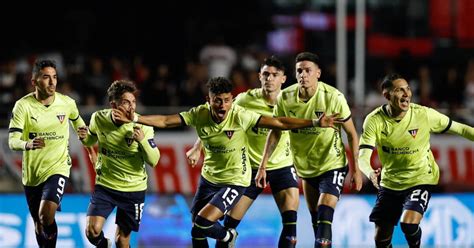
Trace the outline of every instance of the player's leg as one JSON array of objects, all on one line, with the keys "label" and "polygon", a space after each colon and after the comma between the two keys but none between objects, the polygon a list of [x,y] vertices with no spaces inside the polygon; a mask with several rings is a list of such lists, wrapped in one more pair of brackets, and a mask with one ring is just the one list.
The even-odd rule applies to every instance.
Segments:
[{"label": "player's leg", "polygon": [[267,178],[269,179],[274,198],[281,214],[283,227],[280,235],[278,248],[295,247],[297,240],[296,236],[297,212],[299,204],[299,196],[298,179],[296,175],[296,172],[293,166],[283,168],[267,172]]},{"label": "player's leg", "polygon": [[112,243],[109,239],[104,236],[103,230],[103,226],[107,218],[115,207],[115,202],[113,198],[114,192],[106,188],[99,185],[96,185],[91,197],[87,212],[86,223],[86,236],[90,243],[98,247],[107,247]]},{"label": "player's leg", "polygon": [[375,234],[374,238],[375,242],[375,246],[378,248],[392,248],[392,236],[394,228],[400,218],[402,212],[403,204],[403,194],[400,192],[391,190],[381,187],[377,194],[377,199],[374,208],[373,208],[369,218],[370,221],[375,223]]},{"label": "player's leg", "polygon": [[205,204],[199,211],[194,205],[192,212],[196,213],[192,233],[193,237],[204,235],[204,237],[209,237],[226,242],[231,240],[230,246],[232,246],[238,233],[234,229],[226,230],[218,221],[226,213],[232,209],[235,204],[239,201],[245,190],[245,187],[237,186],[234,185],[220,186],[213,184],[201,177],[200,189],[199,189],[197,194],[193,203],[198,203],[198,198],[209,199],[206,195],[212,196],[212,197],[207,204],[202,199],[199,204],[194,204],[197,206]]},{"label": "player's leg", "polygon": [[138,232],[144,208],[145,196],[146,191],[137,191],[135,192],[117,192],[114,198],[117,204],[117,208],[116,221],[117,226],[115,240],[116,247],[123,248],[128,248],[130,245],[131,231]]},{"label": "player's leg", "polygon": [[[337,169],[328,171],[317,177],[318,181],[312,180],[306,180],[314,187],[319,187],[320,194],[316,208],[317,208],[317,229],[315,243],[315,247],[331,247],[332,241],[332,226],[334,211],[343,187],[345,177],[347,174],[348,167],[347,166]],[[315,206],[311,206],[312,210]]]},{"label": "player's leg", "polygon": [[304,195],[308,210],[310,212],[313,230],[314,236],[316,238],[318,226],[317,219],[318,215],[317,210],[317,205],[319,198],[319,191],[317,187],[316,188],[311,185],[308,181],[309,180],[314,180],[312,179],[303,179],[302,182],[303,193]]},{"label": "player's leg", "polygon": [[419,225],[428,206],[429,201],[431,196],[430,186],[417,186],[408,190],[405,200],[404,209],[401,219],[400,224],[401,229],[405,235],[405,237],[410,248],[415,248],[420,247],[422,231]]},{"label": "player's leg", "polygon": [[41,199],[43,193],[43,189],[44,183],[41,184],[37,186],[24,186],[24,190],[30,214],[34,222],[36,239],[39,247],[43,247],[45,242],[45,238],[44,238],[42,225],[40,224],[39,217],[39,211]]},{"label": "player's leg", "polygon": [[60,203],[63,197],[64,191],[67,185],[68,179],[67,177],[60,175],[53,175],[46,180],[43,187],[43,192],[39,208],[39,221],[42,227],[45,240],[45,247],[56,247],[57,235],[58,230],[55,218],[56,211],[59,210]]},{"label": "player's leg", "polygon": [[[256,187],[255,181],[251,179],[251,185],[245,189],[245,193],[230,211],[225,215],[224,220],[224,227],[229,230],[236,229],[239,224],[254,201],[263,190],[264,189]],[[228,242],[218,241],[216,243],[216,248],[224,248],[228,247]],[[252,170],[252,179],[256,177],[257,170]]]}]

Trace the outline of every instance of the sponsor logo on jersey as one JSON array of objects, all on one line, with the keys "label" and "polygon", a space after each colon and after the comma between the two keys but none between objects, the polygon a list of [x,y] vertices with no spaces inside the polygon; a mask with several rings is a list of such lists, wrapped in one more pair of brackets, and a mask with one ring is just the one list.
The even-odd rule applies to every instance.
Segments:
[{"label": "sponsor logo on jersey", "polygon": [[228,131],[224,131],[226,135],[229,139],[231,139],[234,133],[234,131],[232,130]]},{"label": "sponsor logo on jersey", "polygon": [[408,130],[408,131],[413,138],[415,138],[417,134],[418,129],[411,129],[413,130]]},{"label": "sponsor logo on jersey", "polygon": [[58,112],[57,117],[61,124],[62,124],[64,120],[66,115],[64,114],[66,113],[59,113]]}]

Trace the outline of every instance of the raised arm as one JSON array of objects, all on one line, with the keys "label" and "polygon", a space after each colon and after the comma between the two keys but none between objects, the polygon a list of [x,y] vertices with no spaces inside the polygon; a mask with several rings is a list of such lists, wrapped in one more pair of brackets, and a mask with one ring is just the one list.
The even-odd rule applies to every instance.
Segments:
[{"label": "raised arm", "polygon": [[264,188],[266,187],[266,166],[268,162],[269,159],[273,153],[280,139],[281,135],[281,131],[276,129],[273,129],[268,133],[263,154],[262,159],[259,166],[255,180],[257,187]]},{"label": "raised arm", "polygon": [[339,114],[338,113],[328,116],[323,113],[319,119],[302,119],[287,117],[272,117],[262,116],[260,120],[257,124],[258,127],[270,128],[271,129],[285,130],[302,128],[314,126],[315,127],[330,127],[334,128],[336,124],[343,124],[342,119],[338,118]]},{"label": "raised arm", "polygon": [[474,141],[474,127],[469,126],[455,121],[452,121],[452,123],[448,131],[448,133],[452,134],[456,134],[472,141]]},{"label": "raised arm", "polygon": [[112,114],[114,121],[119,122],[128,123],[133,121],[134,122],[140,123],[145,125],[152,126],[160,128],[171,128],[180,126],[184,124],[179,114],[169,115],[154,115],[140,116],[133,112],[129,112],[122,107],[117,108],[119,109],[113,109]]},{"label": "raised arm", "polygon": [[347,135],[349,145],[351,153],[353,158],[355,158],[353,163],[349,163],[349,166],[351,178],[351,182],[352,186],[356,191],[360,191],[362,187],[363,182],[361,173],[359,167],[358,161],[359,153],[359,142],[358,137],[352,118],[343,123],[342,126]]}]

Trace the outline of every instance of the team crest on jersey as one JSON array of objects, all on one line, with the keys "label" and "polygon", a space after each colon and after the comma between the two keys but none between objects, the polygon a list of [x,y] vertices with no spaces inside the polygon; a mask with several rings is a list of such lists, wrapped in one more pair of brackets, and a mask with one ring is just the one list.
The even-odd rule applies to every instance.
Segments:
[{"label": "team crest on jersey", "polygon": [[232,130],[228,131],[224,131],[226,135],[229,139],[231,139],[234,133],[234,131]]},{"label": "team crest on jersey", "polygon": [[408,131],[413,138],[415,138],[417,134],[418,129],[411,129],[413,130],[408,130]]},{"label": "team crest on jersey", "polygon": [[61,124],[62,124],[65,118],[65,113],[57,113],[57,117]]},{"label": "team crest on jersey", "polygon": [[128,146],[132,146],[131,145],[133,142],[134,141],[133,138],[131,138],[125,137],[125,140]]},{"label": "team crest on jersey", "polygon": [[318,119],[321,117],[324,112],[322,111],[315,111],[315,114]]}]

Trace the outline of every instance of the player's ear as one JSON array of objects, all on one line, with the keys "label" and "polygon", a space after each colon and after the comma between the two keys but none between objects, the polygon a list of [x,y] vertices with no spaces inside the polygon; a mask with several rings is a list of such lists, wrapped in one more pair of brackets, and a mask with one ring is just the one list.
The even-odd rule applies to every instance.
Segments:
[{"label": "player's ear", "polygon": [[210,98],[207,94],[206,99],[206,101],[210,103]]},{"label": "player's ear", "polygon": [[386,100],[390,100],[390,94],[388,90],[384,90],[382,94],[383,94],[383,95]]},{"label": "player's ear", "polygon": [[110,104],[113,109],[114,109],[118,108],[116,103],[114,102],[116,101],[110,101]]}]

